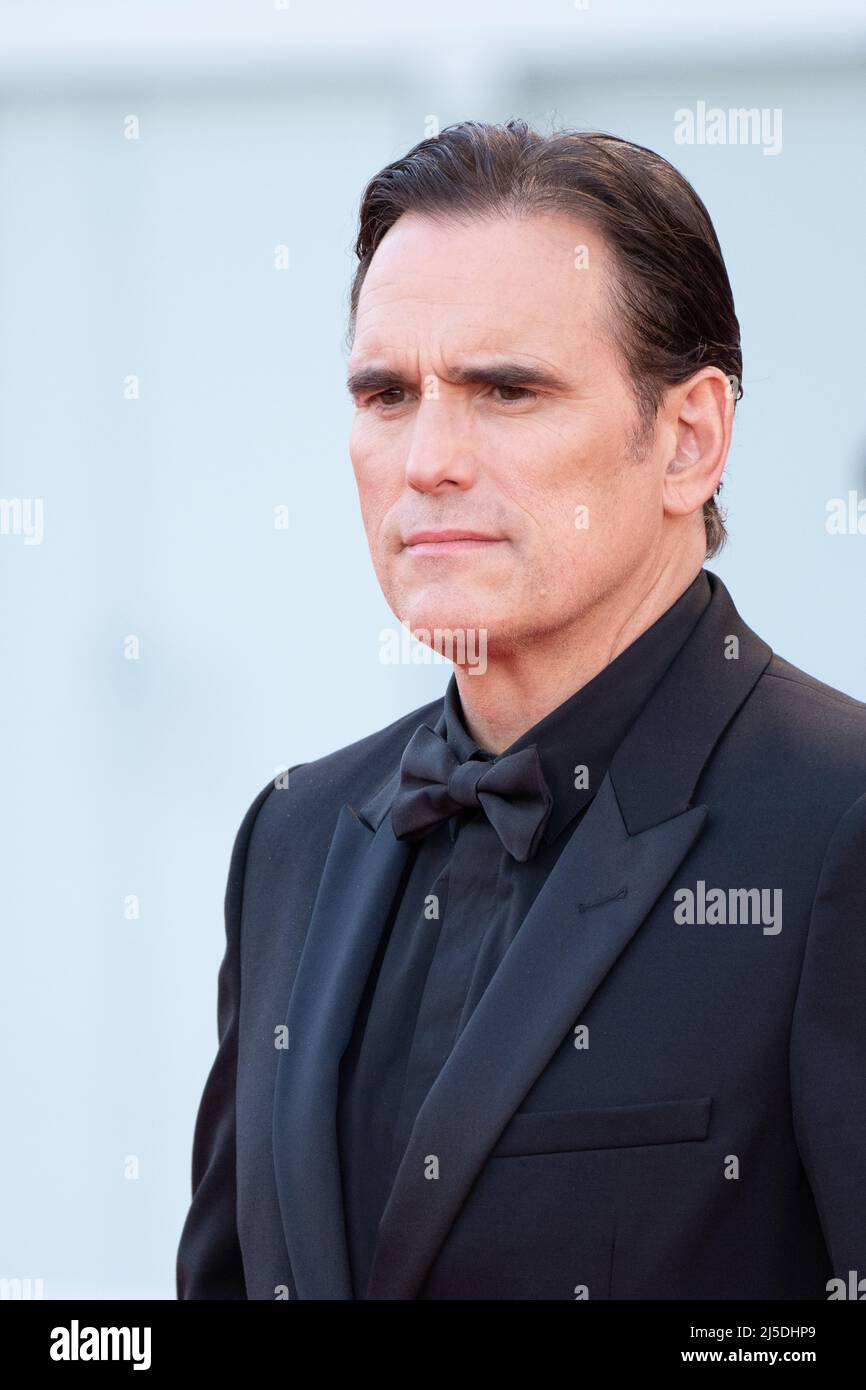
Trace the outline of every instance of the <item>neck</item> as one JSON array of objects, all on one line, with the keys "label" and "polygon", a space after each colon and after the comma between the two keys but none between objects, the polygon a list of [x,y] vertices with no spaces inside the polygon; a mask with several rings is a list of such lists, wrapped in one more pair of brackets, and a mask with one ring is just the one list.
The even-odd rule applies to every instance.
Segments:
[{"label": "neck", "polygon": [[485,672],[473,674],[473,667],[455,665],[455,675],[466,729],[481,747],[497,755],[596,676],[676,602],[702,568],[702,561],[696,565],[673,564],[652,576],[638,573],[577,617],[569,626],[542,633],[517,649],[488,653]]}]

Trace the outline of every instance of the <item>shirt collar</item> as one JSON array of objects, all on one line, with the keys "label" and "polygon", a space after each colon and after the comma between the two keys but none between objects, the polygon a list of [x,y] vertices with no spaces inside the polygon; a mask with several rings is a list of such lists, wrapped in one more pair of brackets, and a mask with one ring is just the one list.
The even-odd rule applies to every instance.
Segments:
[{"label": "shirt collar", "polygon": [[[554,802],[542,839],[550,843],[595,794],[622,739],[696,625],[712,596],[707,571],[702,568],[687,588],[663,614],[593,678],[513,742],[498,758],[535,744]],[[456,677],[452,672],[444,697],[444,737],[461,763],[472,757],[495,761],[494,755],[477,744],[465,727]]]}]

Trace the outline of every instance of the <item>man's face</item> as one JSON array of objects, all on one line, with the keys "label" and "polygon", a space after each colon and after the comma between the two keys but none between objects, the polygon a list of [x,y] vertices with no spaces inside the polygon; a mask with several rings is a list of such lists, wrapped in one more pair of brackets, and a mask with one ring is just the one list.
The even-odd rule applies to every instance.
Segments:
[{"label": "man's face", "polygon": [[[439,224],[413,213],[403,215],[380,243],[362,286],[349,365],[356,409],[351,432],[350,453],[375,572],[390,608],[409,628],[485,630],[488,651],[507,651],[580,622],[584,614],[642,568],[649,572],[661,545],[663,463],[652,450],[637,459],[632,450],[638,419],[634,398],[604,324],[610,290],[604,280],[610,257],[592,229],[557,215]],[[413,532],[478,532],[487,540],[411,544]]]}]

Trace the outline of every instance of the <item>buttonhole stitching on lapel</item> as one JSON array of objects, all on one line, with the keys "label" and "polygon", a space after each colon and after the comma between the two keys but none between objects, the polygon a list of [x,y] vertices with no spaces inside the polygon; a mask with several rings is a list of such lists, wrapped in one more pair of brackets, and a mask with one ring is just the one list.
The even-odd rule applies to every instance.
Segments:
[{"label": "buttonhole stitching on lapel", "polygon": [[616,900],[624,899],[628,891],[627,886],[624,886],[614,894],[604,897],[593,902],[579,904],[578,911],[583,912]]}]

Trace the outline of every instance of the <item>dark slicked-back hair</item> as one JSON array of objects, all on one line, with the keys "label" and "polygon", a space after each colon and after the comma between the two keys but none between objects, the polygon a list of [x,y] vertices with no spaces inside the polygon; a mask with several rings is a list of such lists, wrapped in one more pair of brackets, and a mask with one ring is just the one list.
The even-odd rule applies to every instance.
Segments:
[{"label": "dark slicked-back hair", "polygon": [[[587,222],[601,235],[611,253],[615,273],[610,285],[610,329],[631,384],[640,415],[640,439],[649,438],[665,388],[681,383],[705,365],[717,366],[729,378],[735,401],[741,396],[742,362],[739,325],[719,242],[706,207],[688,181],[665,159],[646,148],[602,132],[560,129],[546,136],[518,118],[499,125],[468,120],[445,128],[378,172],[367,184],[361,201],[355,250],[359,263],[351,284],[348,338],[352,342],[361,287],[378,244],[402,214],[411,211],[439,220],[557,212]],[[703,505],[707,558],[719,552],[726,539],[724,519],[714,496]]]}]

